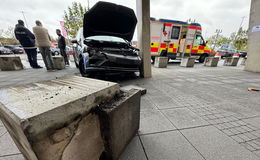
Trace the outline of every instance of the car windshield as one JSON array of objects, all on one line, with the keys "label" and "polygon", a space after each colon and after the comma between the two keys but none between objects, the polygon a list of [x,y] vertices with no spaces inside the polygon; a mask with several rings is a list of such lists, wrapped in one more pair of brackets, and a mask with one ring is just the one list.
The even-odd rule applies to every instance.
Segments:
[{"label": "car windshield", "polygon": [[125,43],[127,42],[123,39],[118,37],[110,36],[92,36],[85,39],[88,40],[94,40],[101,41],[116,42]]}]

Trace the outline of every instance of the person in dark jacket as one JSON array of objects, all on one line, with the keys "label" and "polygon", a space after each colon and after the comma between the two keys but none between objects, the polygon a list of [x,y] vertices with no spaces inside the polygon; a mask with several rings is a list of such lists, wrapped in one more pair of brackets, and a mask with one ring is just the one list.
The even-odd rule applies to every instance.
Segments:
[{"label": "person in dark jacket", "polygon": [[60,50],[61,55],[64,57],[65,65],[69,65],[68,57],[66,51],[66,42],[64,36],[61,35],[61,31],[58,29],[56,29],[56,33],[58,36],[58,47]]},{"label": "person in dark jacket", "polygon": [[15,27],[14,31],[16,39],[18,40],[23,47],[27,55],[29,63],[32,68],[42,68],[42,67],[38,65],[37,60],[37,49],[35,45],[35,37],[33,33],[32,35],[32,32],[24,26],[24,22],[22,20],[18,20],[18,23]]}]

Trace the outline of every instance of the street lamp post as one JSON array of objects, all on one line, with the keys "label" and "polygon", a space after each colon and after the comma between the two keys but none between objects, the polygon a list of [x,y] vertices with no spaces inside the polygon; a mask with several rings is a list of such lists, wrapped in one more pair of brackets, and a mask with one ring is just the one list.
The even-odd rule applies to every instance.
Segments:
[{"label": "street lamp post", "polygon": [[28,27],[27,21],[25,17],[25,16],[24,12],[25,13],[24,11],[19,11],[22,13],[27,29]]}]

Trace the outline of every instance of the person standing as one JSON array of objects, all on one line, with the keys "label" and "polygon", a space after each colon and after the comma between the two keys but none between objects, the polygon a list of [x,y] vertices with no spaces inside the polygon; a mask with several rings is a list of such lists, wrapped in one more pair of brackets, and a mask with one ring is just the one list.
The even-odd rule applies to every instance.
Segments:
[{"label": "person standing", "polygon": [[35,37],[33,33],[28,29],[24,26],[24,22],[22,20],[18,20],[18,24],[16,24],[14,31],[16,39],[18,40],[24,49],[27,55],[28,59],[29,62],[31,67],[37,69],[42,67],[38,65],[37,60],[37,49],[35,45]]},{"label": "person standing", "polygon": [[66,51],[66,42],[64,36],[61,35],[61,31],[58,29],[56,29],[56,33],[58,36],[58,47],[60,50],[60,52],[64,59],[65,63],[65,65],[69,65],[68,57]]},{"label": "person standing", "polygon": [[35,22],[37,26],[33,27],[33,31],[35,35],[36,39],[36,42],[37,46],[38,46],[43,58],[43,60],[48,71],[53,71],[54,69],[54,65],[52,56],[50,50],[51,43],[51,39],[49,35],[48,30],[42,26],[42,23],[38,20]]}]

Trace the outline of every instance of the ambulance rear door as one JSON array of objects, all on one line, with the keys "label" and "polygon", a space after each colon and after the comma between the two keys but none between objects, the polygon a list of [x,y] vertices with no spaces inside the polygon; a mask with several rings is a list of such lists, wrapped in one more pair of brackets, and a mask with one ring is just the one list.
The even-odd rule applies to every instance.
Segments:
[{"label": "ambulance rear door", "polygon": [[191,55],[191,52],[195,37],[196,33],[196,27],[192,26],[189,26],[186,37],[185,41],[185,45],[184,45],[186,50],[184,51],[186,52],[184,52],[186,56],[188,54]]},{"label": "ambulance rear door", "polygon": [[182,26],[177,24],[171,24],[171,27],[170,32],[168,36],[169,41],[168,46],[168,54],[176,54],[178,50],[180,38],[181,30],[182,30]]},{"label": "ambulance rear door", "polygon": [[151,49],[150,47],[151,56],[159,56],[160,54],[160,49],[161,37],[161,33],[163,29],[163,24],[161,22],[155,21],[151,21],[151,27],[150,25],[151,29]]}]

